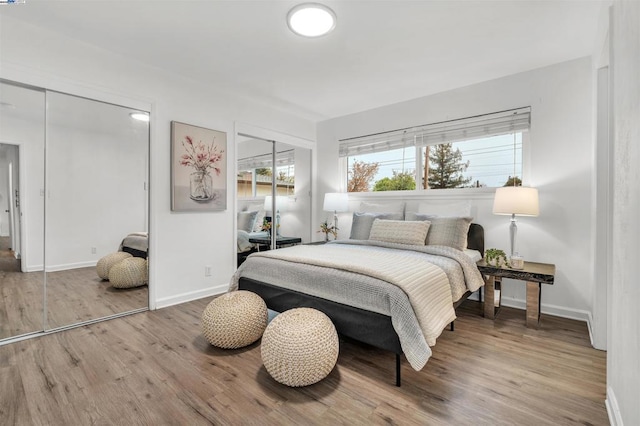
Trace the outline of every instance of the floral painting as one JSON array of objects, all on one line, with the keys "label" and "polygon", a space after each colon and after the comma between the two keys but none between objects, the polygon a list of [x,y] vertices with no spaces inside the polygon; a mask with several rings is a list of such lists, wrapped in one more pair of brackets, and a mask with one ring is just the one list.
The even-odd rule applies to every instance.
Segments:
[{"label": "floral painting", "polygon": [[171,121],[171,144],[172,154],[171,158],[172,194],[172,211],[217,211],[226,209],[227,188],[226,157],[226,133],[178,122]]}]

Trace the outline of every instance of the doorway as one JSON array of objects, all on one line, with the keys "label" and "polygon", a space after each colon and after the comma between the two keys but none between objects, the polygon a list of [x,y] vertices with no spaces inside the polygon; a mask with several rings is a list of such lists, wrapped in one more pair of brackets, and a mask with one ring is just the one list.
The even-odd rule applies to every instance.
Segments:
[{"label": "doorway", "polygon": [[19,147],[16,145],[0,143],[0,271],[9,272],[21,272],[20,262],[21,242],[21,228],[19,170]]}]

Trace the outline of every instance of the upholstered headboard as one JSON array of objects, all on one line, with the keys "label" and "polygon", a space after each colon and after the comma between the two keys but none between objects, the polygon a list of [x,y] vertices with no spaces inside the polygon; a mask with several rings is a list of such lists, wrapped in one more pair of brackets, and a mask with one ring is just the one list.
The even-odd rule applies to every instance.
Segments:
[{"label": "upholstered headboard", "polygon": [[482,226],[475,223],[471,223],[469,228],[467,242],[467,246],[469,249],[478,250],[484,257],[484,230]]}]

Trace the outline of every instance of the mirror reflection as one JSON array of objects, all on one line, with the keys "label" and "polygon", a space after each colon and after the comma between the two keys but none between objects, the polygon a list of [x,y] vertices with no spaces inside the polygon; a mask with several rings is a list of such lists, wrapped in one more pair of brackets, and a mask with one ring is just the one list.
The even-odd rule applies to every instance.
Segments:
[{"label": "mirror reflection", "polygon": [[43,330],[44,288],[43,262],[44,254],[44,177],[45,141],[45,91],[0,82],[0,339],[27,334]]},{"label": "mirror reflection", "polygon": [[[237,242],[238,266],[250,254],[256,251],[270,249],[273,243],[271,236],[275,233],[276,239],[276,247],[310,241],[309,227],[311,211],[310,201],[311,159],[311,150],[278,142],[262,140],[258,138],[239,138],[237,149],[238,155],[237,174]],[[275,148],[275,166],[273,158]]]},{"label": "mirror reflection", "polygon": [[[55,329],[148,308],[148,272],[147,263],[148,239],[148,197],[147,192],[149,133],[148,122],[134,120],[130,115],[138,110],[61,93],[18,85],[3,81],[0,86],[0,209],[0,263],[0,340],[21,335]],[[110,272],[117,272],[117,277],[111,280]]]}]

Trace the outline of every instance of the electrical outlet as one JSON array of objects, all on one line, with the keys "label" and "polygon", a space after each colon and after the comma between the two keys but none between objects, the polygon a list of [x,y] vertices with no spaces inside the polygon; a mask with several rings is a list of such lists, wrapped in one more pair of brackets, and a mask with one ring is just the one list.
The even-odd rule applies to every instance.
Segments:
[{"label": "electrical outlet", "polygon": [[211,276],[212,272],[212,267],[210,266],[205,266],[205,277],[207,277]]},{"label": "electrical outlet", "polygon": [[96,254],[97,250],[97,248],[95,247],[91,247],[91,254]]}]

